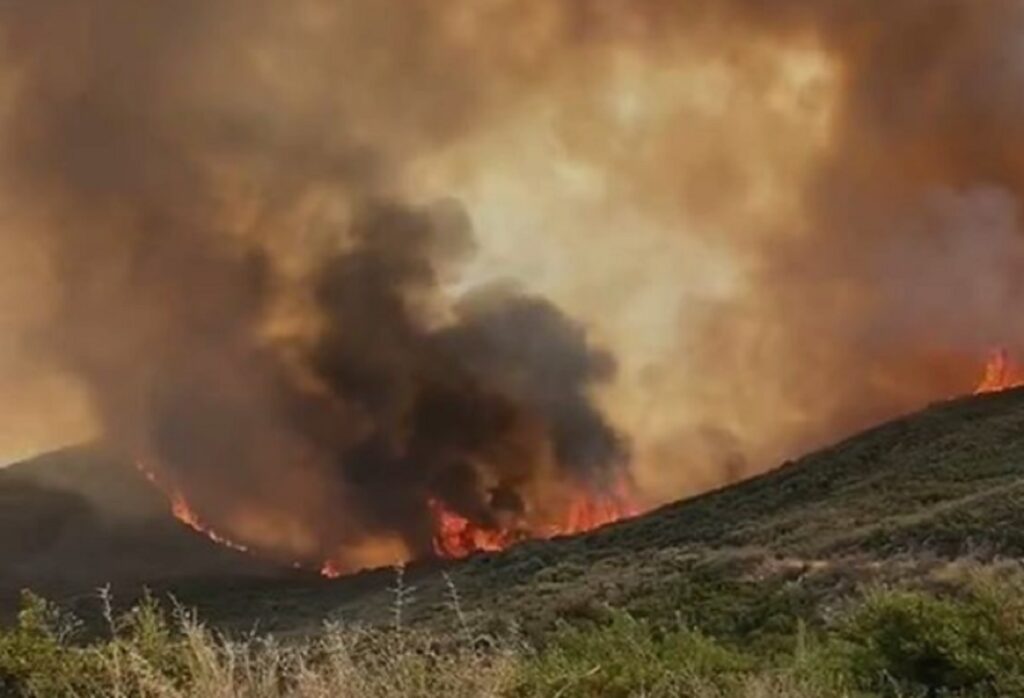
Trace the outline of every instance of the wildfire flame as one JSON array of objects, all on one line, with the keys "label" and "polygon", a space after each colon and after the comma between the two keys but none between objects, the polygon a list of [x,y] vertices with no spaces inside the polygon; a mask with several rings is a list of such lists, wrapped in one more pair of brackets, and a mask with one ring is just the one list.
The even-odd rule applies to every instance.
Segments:
[{"label": "wildfire flame", "polygon": [[[585,532],[639,514],[641,510],[632,503],[633,498],[628,495],[628,488],[620,485],[610,494],[598,494],[582,491],[573,496],[559,523],[535,528],[498,527],[490,528],[480,526],[447,507],[440,500],[432,499],[429,504],[435,523],[434,550],[438,556],[448,558],[464,558],[476,552],[503,550],[520,541],[532,538],[548,538]],[[974,394],[993,393],[1024,386],[1024,366],[1013,359],[1008,349],[1000,348],[993,351],[987,361],[982,379],[974,390]]]},{"label": "wildfire flame", "polygon": [[[440,500],[432,498],[428,502],[434,523],[433,548],[437,556],[450,559],[461,559],[477,552],[493,552],[503,550],[518,542],[535,538],[546,539],[585,532],[640,513],[640,509],[633,503],[627,486],[619,484],[610,493],[596,493],[581,491],[573,495],[558,522],[537,527],[521,525],[493,528],[478,525],[444,505]],[[251,553],[250,547],[222,535],[204,522],[179,489],[170,485],[142,462],[137,462],[136,466],[146,479],[165,494],[169,500],[171,513],[178,521],[216,543],[241,552]],[[333,579],[353,571],[334,560],[325,560],[318,570],[322,576]]]},{"label": "wildfire flame", "polygon": [[[620,483],[606,492],[580,488],[567,498],[567,502],[553,520],[542,523],[518,521],[487,526],[475,522],[456,511],[435,497],[427,501],[434,527],[432,543],[434,553],[440,558],[461,559],[478,552],[500,551],[527,539],[545,539],[582,533],[624,519],[638,515],[641,511],[626,484]],[[217,543],[242,552],[250,552],[249,547],[223,536],[204,522],[180,490],[163,481],[154,470],[139,462],[137,466],[147,479],[167,495],[170,503],[171,512],[180,522]],[[984,368],[983,376],[973,392],[977,395],[997,392],[1024,386],[1024,365],[1014,360],[1006,348],[992,351]],[[335,578],[353,571],[336,560],[325,560],[318,570],[324,577]]]},{"label": "wildfire flame", "polygon": [[524,537],[522,533],[512,530],[488,529],[476,525],[468,519],[447,508],[439,500],[430,499],[429,506],[435,522],[435,533],[433,541],[433,549],[438,556],[450,558],[462,558],[479,551],[498,551],[506,548]]},{"label": "wildfire flame", "polygon": [[165,493],[169,500],[172,514],[177,520],[197,532],[205,536],[216,543],[241,552],[250,552],[248,547],[219,534],[203,522],[197,513],[192,509],[183,493],[178,489],[167,484],[151,469],[141,462],[136,461],[136,467],[152,484]]},{"label": "wildfire flame", "polygon": [[[559,523],[534,529],[509,527],[487,528],[476,524],[432,498],[429,503],[435,522],[434,549],[437,555],[447,558],[464,558],[476,552],[502,550],[517,542],[531,538],[548,538],[585,532],[619,520],[635,516],[641,511],[632,502],[627,487],[619,485],[611,494],[598,494],[582,491],[573,496]],[[1001,348],[992,352],[987,361],[982,378],[973,394],[993,393],[1024,386],[1024,366],[1013,359],[1007,349]]]},{"label": "wildfire flame", "polygon": [[1005,348],[1001,348],[992,352],[985,367],[983,378],[974,391],[976,395],[998,392],[1024,386],[1024,367],[1013,359]]},{"label": "wildfire flame", "polygon": [[515,526],[492,528],[480,526],[448,508],[441,502],[435,499],[430,500],[429,505],[435,521],[434,550],[439,557],[459,559],[478,552],[503,550],[520,541],[533,538],[547,539],[586,532],[617,521],[638,515],[641,511],[634,503],[625,485],[620,484],[608,493],[595,493],[582,490],[574,494],[557,522],[533,528]]}]

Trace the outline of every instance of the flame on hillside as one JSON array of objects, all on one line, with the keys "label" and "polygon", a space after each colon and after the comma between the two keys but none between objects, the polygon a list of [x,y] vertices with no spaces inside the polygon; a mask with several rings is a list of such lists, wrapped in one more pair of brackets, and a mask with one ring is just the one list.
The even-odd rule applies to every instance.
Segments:
[{"label": "flame on hillside", "polygon": [[998,392],[1024,386],[1024,366],[1012,358],[1008,350],[1001,348],[992,352],[985,367],[983,378],[974,391],[976,395]]},{"label": "flame on hillside", "polygon": [[165,483],[154,471],[138,460],[136,466],[146,479],[166,495],[169,501],[171,513],[178,521],[216,543],[240,552],[250,552],[249,547],[221,535],[203,522],[200,517],[189,504],[184,494],[178,489]]},{"label": "flame on hillside", "polygon": [[[511,515],[504,520],[485,524],[474,521],[437,497],[427,498],[427,504],[433,528],[431,535],[433,553],[441,559],[462,559],[481,552],[498,552],[529,539],[547,539],[583,533],[643,513],[631,488],[624,479],[604,490],[582,487],[575,488],[565,497],[555,513],[531,518],[524,515]],[[136,466],[149,481],[167,496],[173,516],[181,523],[216,543],[241,552],[254,553],[256,549],[222,534],[209,525],[190,504],[182,491],[164,481],[155,470],[140,462]],[[982,377],[972,393],[977,395],[993,393],[1024,386],[1024,366],[1013,358],[1009,349],[999,348],[991,352],[985,364]],[[324,577],[336,578],[357,570],[340,558],[317,563],[292,563],[296,566],[316,568]],[[408,551],[395,549],[389,553],[395,562],[404,562]]]},{"label": "flame on hillside", "polygon": [[[552,521],[535,525],[520,519],[503,525],[487,526],[475,523],[435,498],[428,499],[428,504],[434,528],[432,533],[433,551],[439,558],[460,559],[479,552],[497,552],[528,539],[546,539],[582,533],[637,515],[642,512],[626,483],[620,480],[607,493],[581,489],[570,495],[564,508]],[[138,461],[136,466],[146,479],[168,497],[171,513],[179,522],[216,543],[240,552],[256,553],[255,549],[222,534],[206,523],[191,505],[181,490],[165,482],[155,470]],[[338,578],[355,570],[341,560],[329,559],[319,564],[318,572],[326,578]],[[297,567],[315,566],[292,562]],[[394,555],[400,559],[401,553],[396,551]]]},{"label": "flame on hillside", "polygon": [[437,499],[431,499],[429,503],[435,526],[433,549],[438,556],[446,558],[463,558],[477,552],[503,550],[516,543],[531,538],[547,539],[586,532],[640,514],[640,508],[634,503],[627,486],[619,482],[610,492],[577,491],[570,496],[567,504],[555,521],[537,526],[517,525],[487,527],[479,525],[447,507]]}]

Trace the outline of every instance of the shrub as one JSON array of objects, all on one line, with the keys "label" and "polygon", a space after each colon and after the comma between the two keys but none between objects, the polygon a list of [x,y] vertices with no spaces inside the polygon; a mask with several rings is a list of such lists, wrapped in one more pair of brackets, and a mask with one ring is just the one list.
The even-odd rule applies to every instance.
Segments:
[{"label": "shrub", "polygon": [[509,684],[514,661],[508,651],[479,642],[477,638],[441,641],[437,636],[411,630],[375,630],[352,628],[325,628],[319,635],[284,645],[269,638],[232,639],[211,633],[192,616],[182,613],[170,618],[150,599],[116,618],[106,606],[111,636],[81,644],[77,624],[37,597],[26,595],[17,626],[0,633],[0,695],[4,698],[108,698],[372,698],[449,696],[459,698],[501,695]]},{"label": "shrub", "polygon": [[1014,589],[985,584],[973,588],[962,598],[942,598],[920,591],[876,591],[869,593],[862,604],[848,616],[839,629],[849,670],[863,688],[900,696],[905,693],[933,696],[950,694],[980,696],[1024,696],[1024,597]]},{"label": "shrub", "polygon": [[809,624],[794,618],[795,633],[771,645],[751,642],[739,646],[735,635],[712,636],[681,624],[638,618],[606,608],[596,618],[562,624],[532,647],[513,637],[500,641],[476,633],[463,613],[453,584],[451,604],[459,620],[459,632],[446,635],[394,623],[392,628],[327,627],[312,636],[283,641],[257,637],[232,638],[212,633],[188,613],[167,614],[149,599],[125,614],[115,616],[107,603],[108,634],[86,639],[77,623],[40,598],[27,594],[16,626],[0,633],[0,696],[14,698],[101,698],[374,698],[451,696],[455,698],[495,697],[528,698],[556,695],[567,698],[688,696],[694,698],[848,698],[874,696],[1024,697],[1024,582],[975,578],[965,587],[945,588],[944,595],[922,591],[874,590],[832,621]]},{"label": "shrub", "polygon": [[614,613],[611,622],[596,627],[582,628],[563,626],[551,637],[545,648],[531,657],[522,669],[517,694],[521,696],[545,696],[557,694],[564,697],[660,696],[681,695],[682,687],[711,676],[728,677],[750,667],[749,660],[723,647],[697,632],[682,628],[663,631],[623,613]]},{"label": "shrub", "polygon": [[43,599],[26,592],[22,598],[22,606],[16,627],[0,634],[0,695],[20,698],[24,696],[52,696],[85,693],[102,671],[100,658],[96,653],[76,648],[70,644],[79,627],[76,622]]}]

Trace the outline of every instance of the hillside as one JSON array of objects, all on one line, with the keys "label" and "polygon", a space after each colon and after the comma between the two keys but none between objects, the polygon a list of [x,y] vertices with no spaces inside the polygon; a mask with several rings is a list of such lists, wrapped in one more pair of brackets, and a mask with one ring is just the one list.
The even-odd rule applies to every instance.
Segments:
[{"label": "hillside", "polygon": [[[775,615],[783,625],[871,579],[926,579],[950,560],[966,555],[985,558],[1024,555],[1024,390],[947,402],[867,431],[760,477],[577,537],[524,543],[502,553],[480,554],[461,562],[422,561],[406,567],[403,619],[443,624],[453,621],[451,590],[443,571],[456,587],[462,611],[470,618],[498,627],[514,623],[529,630],[547,628],[555,618],[598,617],[608,604],[652,617],[676,616],[720,634],[771,634]],[[125,485],[124,469],[96,468],[96,454],[69,452],[0,473],[2,530],[22,533],[2,538],[5,583],[24,582],[50,593],[94,588],[111,569],[119,574],[128,599],[141,582],[200,610],[205,618],[222,626],[302,633],[318,627],[326,619],[379,622],[392,618],[396,573],[385,569],[333,580],[275,574],[263,565],[216,546],[166,517],[166,506],[152,490],[140,498],[116,495]],[[133,527],[105,524],[108,509],[128,502],[150,502],[151,510]],[[124,567],[79,564],[81,560],[118,560]],[[67,579],[72,570],[82,569],[87,578]],[[37,551],[48,550],[43,567]],[[36,484],[25,485],[28,472]]]},{"label": "hillside", "polygon": [[[841,596],[866,580],[924,579],[947,563],[965,555],[984,558],[1024,555],[1024,390],[946,402],[870,430],[749,481],[656,510],[644,516],[572,538],[525,543],[503,553],[478,555],[463,562],[445,564],[465,612],[488,623],[523,622],[527,628],[548,626],[553,619],[599,614],[607,604],[645,615],[683,614],[684,619],[727,633],[770,632],[772,614],[817,608],[822,600]],[[261,627],[299,631],[326,618],[378,621],[391,617],[395,572],[382,570],[335,581],[273,582],[232,589],[229,595],[205,584],[177,585],[174,592],[222,623],[244,624],[260,618]],[[402,582],[408,589],[406,618],[446,622],[452,618],[450,593],[439,563],[418,563],[408,567]]]},{"label": "hillside", "polygon": [[166,498],[133,468],[112,461],[97,448],[89,447],[57,452],[0,470],[0,610],[9,612],[20,589],[27,587],[60,598],[93,592],[102,585],[112,584],[115,589],[136,589],[152,581],[202,577],[223,580],[239,576],[248,578],[282,574],[280,569],[214,543],[197,534],[171,517]]}]

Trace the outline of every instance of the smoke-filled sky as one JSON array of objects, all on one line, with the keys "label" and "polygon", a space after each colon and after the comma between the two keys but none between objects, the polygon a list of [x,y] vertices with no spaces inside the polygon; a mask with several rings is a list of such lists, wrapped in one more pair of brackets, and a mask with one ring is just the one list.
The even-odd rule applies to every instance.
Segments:
[{"label": "smoke-filled sky", "polygon": [[158,468],[217,526],[282,553],[362,564],[428,549],[430,499],[488,526],[508,516],[541,519],[572,491],[633,482],[643,502],[666,501],[751,474],[874,421],[970,389],[990,348],[1024,346],[1024,273],[1019,207],[1024,184],[1024,5],[1014,0],[410,0],[396,4],[370,0],[0,0],[0,453],[8,459],[97,436]]}]

